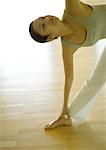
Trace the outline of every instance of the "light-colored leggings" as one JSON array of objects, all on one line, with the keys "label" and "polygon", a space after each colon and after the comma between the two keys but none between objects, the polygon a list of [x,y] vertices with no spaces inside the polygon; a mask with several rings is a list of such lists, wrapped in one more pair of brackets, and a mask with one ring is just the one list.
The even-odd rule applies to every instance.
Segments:
[{"label": "light-colored leggings", "polygon": [[93,106],[94,106],[96,100],[95,96],[96,97],[100,90],[104,85],[106,80],[106,45],[101,55],[94,70],[91,74],[88,80],[86,80],[82,86],[73,99],[72,102],[69,107],[69,114],[71,118],[75,119],[81,123],[82,123],[87,120],[88,117],[91,111]]}]

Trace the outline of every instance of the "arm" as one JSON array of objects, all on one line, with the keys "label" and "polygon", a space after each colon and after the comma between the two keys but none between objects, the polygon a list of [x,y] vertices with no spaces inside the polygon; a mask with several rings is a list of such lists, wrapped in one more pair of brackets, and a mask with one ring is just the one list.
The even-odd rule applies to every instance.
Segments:
[{"label": "arm", "polygon": [[66,0],[65,9],[72,15],[79,15],[79,13],[84,13],[84,9],[85,11],[84,6],[87,5],[79,0]]},{"label": "arm", "polygon": [[74,7],[78,7],[80,4],[80,0],[66,0],[66,9],[72,9]]},{"label": "arm", "polygon": [[51,122],[45,126],[45,129],[48,130],[61,125],[72,125],[71,119],[65,119],[64,116],[66,114],[68,114],[67,107],[68,109],[68,98],[70,90],[72,85],[73,77],[73,53],[78,49],[71,48],[67,48],[62,45],[63,51],[63,59],[65,74],[65,79],[64,94],[64,100],[62,112],[58,119],[55,120]]},{"label": "arm", "polygon": [[62,52],[63,56],[64,70],[65,74],[65,78],[64,93],[64,101],[62,111],[61,116],[64,116],[67,112],[68,114],[67,110],[68,112],[68,99],[69,95],[73,80],[73,53],[78,49],[72,48],[67,48],[63,46],[63,54]]}]

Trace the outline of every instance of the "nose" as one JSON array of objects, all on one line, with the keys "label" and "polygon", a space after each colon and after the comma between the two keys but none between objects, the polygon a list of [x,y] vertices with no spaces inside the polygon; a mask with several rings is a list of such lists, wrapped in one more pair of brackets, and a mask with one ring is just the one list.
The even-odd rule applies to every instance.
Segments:
[{"label": "nose", "polygon": [[48,21],[50,20],[50,17],[49,16],[45,16],[45,20]]},{"label": "nose", "polygon": [[45,20],[48,22],[51,22],[52,24],[53,18],[52,16],[45,16]]}]

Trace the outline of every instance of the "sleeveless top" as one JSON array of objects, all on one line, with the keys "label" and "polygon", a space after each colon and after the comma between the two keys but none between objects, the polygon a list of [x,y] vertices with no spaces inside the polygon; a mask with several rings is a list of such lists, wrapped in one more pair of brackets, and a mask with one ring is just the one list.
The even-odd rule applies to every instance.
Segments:
[{"label": "sleeveless top", "polygon": [[75,44],[67,40],[64,40],[61,36],[61,41],[64,46],[70,48],[77,48],[91,46],[97,42],[97,41],[101,39],[106,38],[106,5],[92,5],[94,6],[87,5],[92,8],[92,10],[91,15],[88,16],[83,19],[80,19],[76,17],[74,17],[70,15],[65,11],[67,10],[64,10],[63,18],[64,18],[70,21],[71,20],[79,23],[85,27],[87,32],[85,41],[81,44]]}]

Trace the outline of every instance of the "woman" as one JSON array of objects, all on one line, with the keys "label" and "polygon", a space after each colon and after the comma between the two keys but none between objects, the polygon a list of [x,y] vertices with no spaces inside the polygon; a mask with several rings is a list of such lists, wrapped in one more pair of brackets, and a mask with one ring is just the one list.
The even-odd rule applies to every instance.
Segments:
[{"label": "woman", "polygon": [[58,126],[63,125],[71,125],[72,123],[71,119],[69,118],[73,118],[81,122],[85,121],[94,103],[94,99],[92,99],[100,90],[103,86],[106,80],[106,66],[105,68],[106,62],[105,63],[106,55],[106,48],[104,49],[102,54],[93,72],[89,78],[82,86],[74,98],[74,100],[71,105],[70,104],[68,108],[68,99],[73,80],[73,54],[81,47],[85,47],[90,46],[94,44],[99,40],[105,38],[106,38],[106,5],[92,6],[89,5],[79,1],[80,0],[66,0],[66,7],[63,16],[62,20],[54,16],[50,16],[50,15],[42,17],[39,18],[35,20],[30,24],[29,31],[31,36],[35,41],[40,42],[42,43],[51,41],[61,36],[61,40],[63,52],[63,57],[65,76],[64,97],[64,102],[62,111],[59,117],[54,121],[45,126],[45,129],[51,129]]}]

